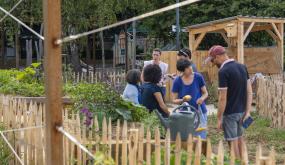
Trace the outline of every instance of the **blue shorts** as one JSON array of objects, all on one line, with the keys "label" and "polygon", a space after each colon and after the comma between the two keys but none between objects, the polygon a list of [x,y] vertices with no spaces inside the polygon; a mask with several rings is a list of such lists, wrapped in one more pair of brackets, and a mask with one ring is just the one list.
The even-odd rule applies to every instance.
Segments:
[{"label": "blue shorts", "polygon": [[242,137],[244,129],[242,126],[242,125],[241,121],[244,115],[244,113],[233,113],[235,114],[224,115],[223,118],[222,125],[224,133],[224,137],[226,141],[229,141],[236,140],[241,137]]}]

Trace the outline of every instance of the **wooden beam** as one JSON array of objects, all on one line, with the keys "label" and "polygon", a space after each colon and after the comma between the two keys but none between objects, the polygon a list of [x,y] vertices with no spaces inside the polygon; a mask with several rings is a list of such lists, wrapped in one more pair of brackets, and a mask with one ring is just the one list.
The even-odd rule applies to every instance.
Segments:
[{"label": "wooden beam", "polygon": [[201,33],[195,41],[194,45],[193,50],[196,50],[203,39],[206,34],[205,32],[203,33]]},{"label": "wooden beam", "polygon": [[61,133],[57,131],[56,126],[62,126],[62,100],[61,96],[62,92],[62,67],[61,46],[55,44],[55,41],[61,37],[61,1],[57,0],[43,0],[43,7],[44,29],[44,38],[45,36],[44,45],[44,60],[45,82],[46,104],[45,103],[46,108],[45,117],[46,115],[45,124],[45,142],[46,146],[45,153],[46,165],[63,165],[63,137]]},{"label": "wooden beam", "polygon": [[244,42],[251,31],[255,23],[256,22],[252,22],[248,28],[246,32],[243,37],[243,42]]},{"label": "wooden beam", "polygon": [[276,36],[274,32],[271,31],[273,30],[269,30],[269,29],[265,31],[276,41],[280,41],[280,38],[277,36]]},{"label": "wooden beam", "polygon": [[195,34],[211,32],[219,30],[223,30],[228,24],[232,24],[238,22],[236,21],[229,21],[231,22],[217,24],[209,25],[204,27],[196,28],[191,29],[191,28],[188,29],[189,33]]},{"label": "wooden beam", "polygon": [[281,23],[277,25],[278,27],[278,31],[281,37],[281,40],[279,41],[277,41],[277,45],[279,52],[280,50],[280,56],[279,54],[280,58],[281,66],[282,70],[280,71],[281,73],[284,69],[284,39],[283,41],[284,35],[284,25],[285,24]]},{"label": "wooden beam", "polygon": [[220,32],[220,33],[224,39],[228,46],[231,46],[231,44],[228,37],[226,36],[225,32]]},{"label": "wooden beam", "polygon": [[194,50],[195,39],[195,35],[190,33],[189,33],[189,47],[192,53],[196,50]]},{"label": "wooden beam", "polygon": [[238,27],[237,42],[237,58],[238,62],[242,63],[243,65],[244,63],[244,42],[243,38],[244,34],[244,22],[238,22]]},{"label": "wooden beam", "polygon": [[276,23],[271,23],[272,28],[273,26],[274,31],[279,38],[280,40],[284,40],[283,39],[275,24]]},{"label": "wooden beam", "polygon": [[264,18],[248,18],[242,17],[237,19],[243,22],[253,22],[268,23],[285,23],[285,20],[283,19],[278,19]]},{"label": "wooden beam", "polygon": [[269,24],[265,24],[267,25],[256,25],[252,28],[251,32],[263,31],[264,30],[272,29],[272,26]]}]

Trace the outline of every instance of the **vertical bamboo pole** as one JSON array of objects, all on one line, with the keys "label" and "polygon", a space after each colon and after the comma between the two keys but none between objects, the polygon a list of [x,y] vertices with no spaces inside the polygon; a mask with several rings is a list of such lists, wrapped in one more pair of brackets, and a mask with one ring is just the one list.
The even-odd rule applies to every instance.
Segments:
[{"label": "vertical bamboo pole", "polygon": [[120,120],[117,120],[116,135],[116,142],[115,157],[115,164],[118,165],[119,163],[119,146],[120,132]]},{"label": "vertical bamboo pole", "polygon": [[206,160],[206,165],[211,165],[212,154],[212,150],[211,143],[210,139],[207,139],[207,145]]},{"label": "vertical bamboo pole", "polygon": [[171,142],[170,137],[170,131],[171,130],[167,129],[165,141],[165,155],[164,160],[165,158],[164,163],[166,165],[170,165],[170,149],[171,151],[170,146],[170,140]]},{"label": "vertical bamboo pole", "polygon": [[194,164],[196,165],[200,165],[201,163],[201,156],[202,146],[202,142],[200,137],[198,137],[198,142],[196,143],[195,152],[195,159]]},{"label": "vertical bamboo pole", "polygon": [[151,133],[149,128],[147,128],[146,141],[146,165],[150,165],[151,163]]},{"label": "vertical bamboo pole", "polygon": [[139,130],[139,136],[138,143],[139,141],[138,148],[138,163],[136,164],[140,165],[143,165],[143,161],[144,149],[144,126],[142,123],[141,126]]},{"label": "vertical bamboo pole", "polygon": [[122,165],[127,165],[127,155],[128,157],[127,150],[127,144],[128,146],[127,141],[127,123],[128,122],[124,121],[122,132]]},{"label": "vertical bamboo pole", "polygon": [[180,165],[181,163],[181,137],[179,132],[176,137],[175,148],[175,165]]},{"label": "vertical bamboo pole", "polygon": [[189,134],[187,141],[187,160],[186,165],[191,165],[192,159],[192,155],[193,151],[192,147],[193,149],[193,139],[191,134]]},{"label": "vertical bamboo pole", "polygon": [[61,96],[62,86],[61,81],[62,71],[62,67],[61,46],[55,44],[55,41],[61,37],[61,1],[55,0],[44,0],[43,3],[44,32],[45,39],[44,42],[44,50],[45,80],[46,106],[46,135],[45,133],[46,139],[46,157],[45,155],[47,165],[63,165],[63,135],[56,130],[56,126],[62,126],[62,101]]},{"label": "vertical bamboo pole", "polygon": [[160,165],[161,163],[161,157],[160,142],[160,133],[159,128],[156,128],[155,133],[155,165]]},{"label": "vertical bamboo pole", "polygon": [[217,165],[223,165],[224,163],[224,152],[223,143],[221,140],[219,143],[218,150]]}]

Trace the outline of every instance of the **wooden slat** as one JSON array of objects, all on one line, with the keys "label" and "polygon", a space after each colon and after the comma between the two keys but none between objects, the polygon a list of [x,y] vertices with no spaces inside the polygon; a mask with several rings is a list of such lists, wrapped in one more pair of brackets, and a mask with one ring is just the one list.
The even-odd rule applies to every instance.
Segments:
[{"label": "wooden slat", "polygon": [[160,147],[161,149],[160,144],[160,133],[159,128],[156,128],[155,133],[155,165],[161,165],[161,152]]},{"label": "wooden slat", "polygon": [[221,140],[219,143],[218,150],[217,165],[223,165],[224,163],[224,152],[223,143]]},{"label": "wooden slat", "polygon": [[176,137],[175,146],[175,165],[180,165],[181,163],[181,137],[179,132]]},{"label": "wooden slat", "polygon": [[192,161],[193,147],[193,139],[191,134],[189,134],[187,141],[187,158],[186,165],[191,165]]},{"label": "wooden slat", "polygon": [[147,128],[146,141],[146,165],[151,165],[151,133],[149,128]]},{"label": "wooden slat", "polygon": [[143,155],[144,157],[144,126],[142,123],[141,126],[139,130],[139,134],[138,145],[138,159],[137,164],[139,165],[143,165],[144,160]]},{"label": "wooden slat", "polygon": [[208,137],[207,141],[207,145],[206,160],[206,165],[211,165],[212,163],[212,148],[210,139]]},{"label": "wooden slat", "polygon": [[171,142],[170,135],[170,131],[168,128],[166,134],[165,139],[165,143],[164,148],[165,146],[165,149],[164,153],[165,151],[164,164],[166,165],[170,165],[170,149],[171,151],[170,144],[170,140]]},{"label": "wooden slat", "polygon": [[200,137],[198,137],[198,142],[196,143],[195,152],[195,157],[194,164],[196,165],[200,165],[201,163],[201,158],[202,146],[202,142]]},{"label": "wooden slat", "polygon": [[122,147],[122,165],[127,165],[127,159],[128,155],[127,150],[127,135],[128,137],[127,132],[127,123],[128,122],[124,121],[122,132],[122,138],[123,142]]}]

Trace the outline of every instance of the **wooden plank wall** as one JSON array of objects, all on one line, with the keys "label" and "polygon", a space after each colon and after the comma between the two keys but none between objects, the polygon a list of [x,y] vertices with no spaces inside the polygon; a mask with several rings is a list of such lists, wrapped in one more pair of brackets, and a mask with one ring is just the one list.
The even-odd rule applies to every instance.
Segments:
[{"label": "wooden plank wall", "polygon": [[[168,73],[173,74],[173,73],[177,73],[176,65],[177,59],[177,51],[164,51],[162,52],[161,61],[162,61],[168,64]],[[169,81],[166,85],[166,92],[167,90],[166,94],[165,99],[167,102],[171,101],[171,96],[170,94],[172,86],[172,81]]]},{"label": "wooden plank wall", "polygon": [[[262,47],[258,48],[254,47],[256,48],[246,48],[244,49],[245,53],[244,52],[245,58],[245,63],[248,67],[248,71],[250,74],[254,74],[259,72],[265,74],[278,74],[282,72],[282,67],[280,61],[279,53],[278,52],[277,47]],[[193,61],[196,65],[199,72],[207,74],[210,81],[211,82],[216,81],[217,79],[217,71],[218,71],[216,67],[210,64],[206,65],[202,65],[205,59],[208,55],[208,51],[203,50],[194,52],[192,57]],[[230,48],[232,49],[228,49],[228,55],[232,58],[236,59],[237,57],[234,53],[236,48]]]}]

